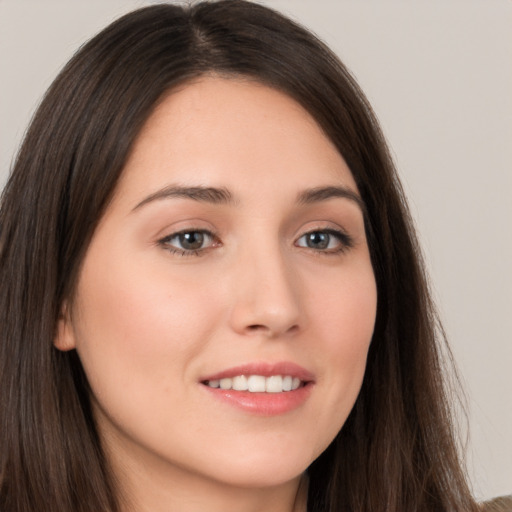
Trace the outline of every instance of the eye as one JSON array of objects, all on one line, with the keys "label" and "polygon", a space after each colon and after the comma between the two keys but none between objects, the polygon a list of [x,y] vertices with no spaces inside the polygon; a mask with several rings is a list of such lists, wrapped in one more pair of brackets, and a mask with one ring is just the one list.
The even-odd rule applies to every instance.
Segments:
[{"label": "eye", "polygon": [[204,230],[185,230],[169,235],[158,242],[171,252],[183,255],[196,255],[204,250],[214,246],[216,243],[216,238],[211,232]]},{"label": "eye", "polygon": [[306,233],[299,238],[295,244],[299,247],[303,247],[326,253],[336,253],[341,252],[350,248],[353,246],[353,242],[350,236],[343,232],[331,229],[326,229],[322,230],[317,230]]}]

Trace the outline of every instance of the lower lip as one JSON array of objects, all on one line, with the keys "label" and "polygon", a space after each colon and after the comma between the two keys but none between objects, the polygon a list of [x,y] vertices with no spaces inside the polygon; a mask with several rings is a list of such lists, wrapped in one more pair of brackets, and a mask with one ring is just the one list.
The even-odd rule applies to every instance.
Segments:
[{"label": "lower lip", "polygon": [[246,391],[224,390],[220,388],[212,388],[203,384],[203,387],[218,399],[233,406],[248,412],[260,415],[270,416],[282,414],[289,412],[299,407],[305,403],[311,392],[313,385],[312,381],[303,386],[295,390],[278,393],[252,392]]}]

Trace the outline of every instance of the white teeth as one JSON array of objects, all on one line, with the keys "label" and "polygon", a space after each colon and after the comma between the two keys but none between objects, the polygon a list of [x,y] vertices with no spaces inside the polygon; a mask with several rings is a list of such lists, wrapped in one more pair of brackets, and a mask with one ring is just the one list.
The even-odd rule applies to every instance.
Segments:
[{"label": "white teeth", "polygon": [[220,379],[220,388],[226,390],[233,388],[232,387],[232,379],[230,378],[222,378],[224,379]]},{"label": "white teeth", "polygon": [[283,380],[281,376],[272,376],[266,379],[265,388],[266,392],[273,393],[277,393],[282,392],[283,388],[282,380],[283,382]]},{"label": "white teeth", "polygon": [[244,391],[248,390],[248,380],[246,376],[242,375],[240,376],[235,377],[231,380],[233,380],[232,389],[239,391]]},{"label": "white teeth", "polygon": [[248,377],[248,390],[251,392],[264,392],[266,387],[265,382],[265,377],[256,375],[252,375]]},{"label": "white teeth", "polygon": [[227,390],[258,392],[277,393],[290,391],[298,389],[301,384],[301,380],[297,377],[276,375],[268,377],[257,375],[252,375],[248,376],[242,375],[231,378],[225,378],[217,380],[212,380],[205,382],[209,387]]},{"label": "white teeth", "polygon": [[292,388],[292,380],[293,380],[291,376],[287,376],[283,377],[283,391],[290,391]]}]

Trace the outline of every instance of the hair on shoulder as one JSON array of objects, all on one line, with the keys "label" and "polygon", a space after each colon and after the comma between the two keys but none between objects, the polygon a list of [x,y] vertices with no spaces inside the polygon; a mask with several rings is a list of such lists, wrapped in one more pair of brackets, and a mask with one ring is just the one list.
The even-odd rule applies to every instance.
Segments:
[{"label": "hair on shoulder", "polygon": [[486,502],[482,503],[481,512],[512,512],[512,495],[507,496],[503,496],[495,498]]}]

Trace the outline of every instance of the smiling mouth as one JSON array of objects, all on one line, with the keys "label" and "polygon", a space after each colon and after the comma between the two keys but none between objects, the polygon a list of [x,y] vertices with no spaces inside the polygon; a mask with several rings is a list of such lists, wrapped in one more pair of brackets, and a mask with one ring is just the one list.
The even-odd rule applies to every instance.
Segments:
[{"label": "smiling mouth", "polygon": [[257,362],[236,366],[214,374],[204,376],[199,382],[209,395],[246,413],[264,417],[274,416],[288,413],[301,407],[308,399],[314,387],[316,379],[314,374],[303,367],[294,363],[285,361],[275,363]]},{"label": "smiling mouth", "polygon": [[223,390],[243,391],[247,391],[251,393],[278,393],[294,391],[308,384],[297,377],[286,375],[274,375],[266,377],[259,375],[239,375],[234,377],[203,381],[203,384],[211,388],[219,388]]}]

